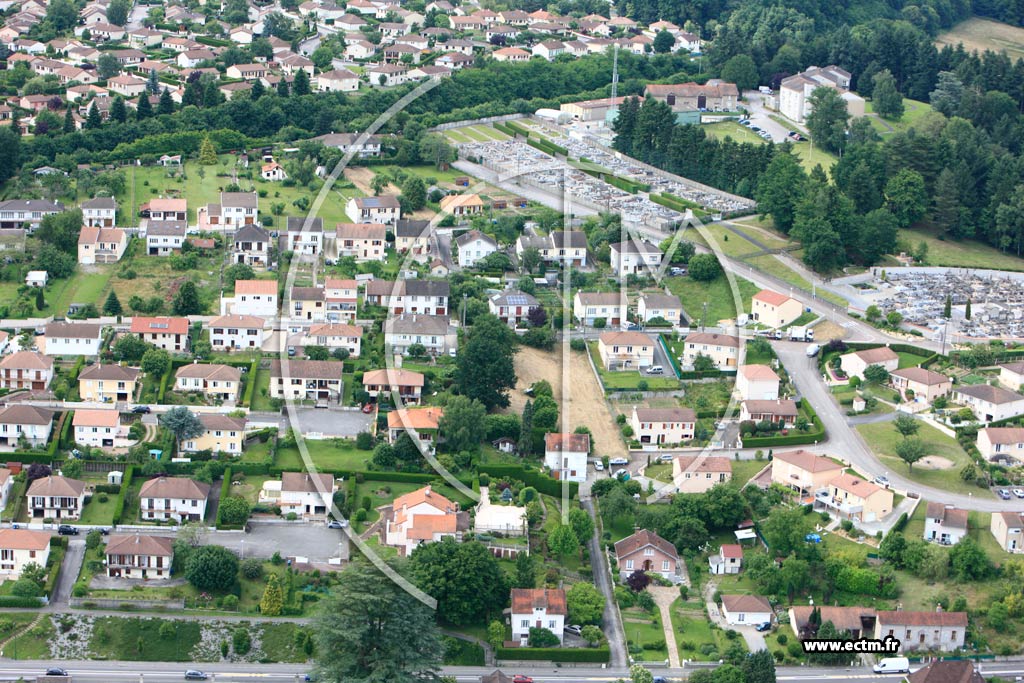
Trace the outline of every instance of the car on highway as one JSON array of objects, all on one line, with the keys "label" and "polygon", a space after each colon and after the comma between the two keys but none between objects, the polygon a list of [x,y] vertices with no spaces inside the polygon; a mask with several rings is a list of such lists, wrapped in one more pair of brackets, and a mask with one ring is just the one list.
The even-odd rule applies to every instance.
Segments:
[{"label": "car on highway", "polygon": [[148,414],[152,412],[150,407],[146,405],[137,405],[132,408],[131,412],[135,414]]},{"label": "car on highway", "polygon": [[569,633],[573,635],[580,636],[582,632],[582,627],[579,625],[565,625],[563,631]]},{"label": "car on highway", "polygon": [[618,466],[619,465],[627,465],[629,461],[627,458],[623,458],[619,457],[620,458],[613,458],[609,460],[609,464]]},{"label": "car on highway", "polygon": [[326,524],[327,528],[332,529],[342,529],[348,526],[348,520],[337,520],[331,519]]},{"label": "car on highway", "polygon": [[756,631],[761,632],[769,631],[771,628],[771,621],[766,621],[756,625],[755,628]]},{"label": "car on highway", "polygon": [[1006,500],[1010,500],[1011,496],[1010,492],[1005,489],[998,489],[997,494],[1001,499]]},{"label": "car on highway", "polygon": [[58,535],[79,535],[79,532],[78,528],[71,525],[63,524],[58,526]]},{"label": "car on highway", "polygon": [[1016,488],[1012,490],[1013,495],[1017,497],[1018,498],[1024,498],[1024,489],[1018,488]]},{"label": "car on highway", "polygon": [[204,672],[197,670],[187,670],[184,676],[185,680],[207,680],[209,675]]},{"label": "car on highway", "polygon": [[522,674],[518,674],[513,677],[513,683],[533,683],[532,677]]},{"label": "car on highway", "polygon": [[69,676],[67,670],[57,667],[51,667],[46,669],[45,676],[62,676],[66,677]]}]

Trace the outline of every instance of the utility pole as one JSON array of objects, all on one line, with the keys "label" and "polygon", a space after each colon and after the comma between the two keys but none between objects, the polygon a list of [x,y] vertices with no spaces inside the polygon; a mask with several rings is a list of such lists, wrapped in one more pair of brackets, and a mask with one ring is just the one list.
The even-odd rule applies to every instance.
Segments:
[{"label": "utility pole", "polygon": [[701,321],[701,332],[705,331],[707,308],[708,303],[706,300],[703,304],[703,311]]}]

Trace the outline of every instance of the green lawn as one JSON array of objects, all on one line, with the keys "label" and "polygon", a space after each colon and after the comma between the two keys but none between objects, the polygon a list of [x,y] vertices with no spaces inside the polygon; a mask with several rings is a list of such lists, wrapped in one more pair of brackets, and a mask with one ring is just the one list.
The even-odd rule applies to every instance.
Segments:
[{"label": "green lawn", "polygon": [[[714,241],[716,247],[729,256],[738,258],[761,251],[761,248],[743,237],[721,223],[715,223],[703,227]],[[687,230],[684,234],[684,238],[699,244],[709,245],[709,239],[701,231],[693,230]],[[759,234],[753,236],[767,247],[772,248],[781,248],[786,245],[776,240],[767,239],[761,240]]]},{"label": "green lawn", "polygon": [[[128,279],[115,275],[109,278],[109,289],[115,291],[127,313],[129,299],[135,294],[145,299],[157,296],[165,301],[164,309],[158,313],[166,315],[170,313],[170,304],[181,285],[189,279],[198,287],[200,300],[207,312],[219,311],[220,283],[220,271],[223,264],[223,250],[200,257],[195,269],[186,271],[173,269],[170,257],[144,255],[142,243],[136,242],[133,255],[125,258],[117,272],[134,271],[136,277]],[[96,302],[102,306],[102,297]]]},{"label": "green lawn", "polygon": [[750,479],[769,464],[767,459],[759,460],[731,460],[732,474],[732,483],[742,486],[747,483]]},{"label": "green lawn", "polygon": [[457,129],[453,129],[445,131],[444,135],[449,138],[452,142],[459,143],[465,143],[473,141],[469,136],[463,134]]},{"label": "green lawn", "polygon": [[908,99],[904,99],[904,114],[899,120],[883,119],[874,114],[873,101],[866,101],[866,112],[871,115],[867,117],[873,128],[883,137],[890,135],[894,132],[902,132],[919,125],[927,114],[933,111],[931,105],[927,103]]},{"label": "green lawn", "polygon": [[707,325],[714,325],[720,320],[734,320],[736,316],[749,310],[752,296],[758,292],[759,288],[749,281],[737,276],[735,280],[738,287],[739,298],[738,311],[729,280],[723,275],[710,282],[699,282],[687,276],[666,278],[668,289],[682,301],[687,320],[699,323],[703,309],[703,303],[707,301]]},{"label": "green lawn", "polygon": [[87,273],[79,269],[70,278],[51,281],[45,289],[44,295],[46,304],[43,310],[39,312],[39,316],[65,316],[71,303],[93,303],[100,309],[104,300],[101,296],[105,290],[113,272],[113,267],[95,266],[102,269],[98,272]]},{"label": "green lawn", "polygon": [[700,127],[708,136],[721,140],[727,138],[731,138],[737,142],[761,143],[768,144],[762,138],[750,130],[749,127],[743,126],[734,121],[724,121],[717,123],[705,124]]},{"label": "green lawn", "polygon": [[723,630],[714,627],[704,616],[702,612],[703,605],[697,598],[691,597],[686,603],[678,599],[672,604],[670,613],[676,640],[681,658],[699,661],[717,661],[733,641],[729,640]]},{"label": "green lawn", "polygon": [[55,635],[55,630],[50,618],[45,615],[38,625],[26,630],[27,626],[33,622],[39,613],[34,612],[11,612],[5,614],[0,621],[0,630],[6,639],[15,633],[19,634],[4,647],[4,656],[17,660],[36,660],[49,659],[50,655],[49,642]]},{"label": "green lawn", "polygon": [[269,412],[274,411],[275,407],[269,395],[270,373],[269,369],[258,369],[255,378],[256,385],[252,396],[251,405],[251,410]]},{"label": "green lawn", "polygon": [[899,369],[914,367],[917,367],[926,360],[926,357],[908,352],[897,352],[899,359]]},{"label": "green lawn", "polygon": [[[318,440],[306,439],[305,441],[311,458],[318,469],[322,471],[357,470],[365,470],[372,455],[372,451],[362,451],[355,448],[353,442],[337,439]],[[275,461],[275,466],[290,471],[303,471],[305,467],[299,449],[295,448],[279,449]]]},{"label": "green lawn", "polygon": [[929,425],[922,422],[917,436],[924,441],[927,447],[927,454],[944,458],[952,462],[952,466],[945,469],[926,469],[920,465],[916,466],[908,473],[907,465],[895,455],[896,444],[903,438],[896,430],[891,422],[872,423],[855,427],[872,449],[880,458],[881,462],[892,470],[922,484],[957,493],[971,493],[981,496],[990,496],[991,494],[971,484],[964,482],[959,475],[960,468],[972,461],[955,440]]},{"label": "green lawn", "polygon": [[928,246],[926,264],[933,266],[951,266],[969,268],[978,268],[1019,271],[1024,270],[1024,260],[979,242],[968,240],[961,241],[941,240],[930,231],[923,228],[903,229],[899,234],[900,245],[896,251],[913,249],[923,240]]},{"label": "green lawn", "polygon": [[[97,494],[92,496],[89,502],[83,509],[80,521],[83,525],[112,525],[117,500],[117,496],[113,494]],[[107,502],[100,502],[99,497],[106,495]]]},{"label": "green lawn", "polygon": [[659,661],[667,659],[668,655],[664,645],[665,637],[661,622],[660,611],[656,609],[652,614],[635,607],[621,609],[623,626],[628,645],[643,645],[661,643],[662,647],[658,648],[644,649],[642,654],[634,655],[637,660],[648,661]]},{"label": "green lawn", "polygon": [[799,159],[802,167],[808,172],[820,165],[828,175],[833,165],[838,162],[838,156],[822,150],[819,146],[814,146],[809,142],[793,143],[793,148],[795,156]]}]

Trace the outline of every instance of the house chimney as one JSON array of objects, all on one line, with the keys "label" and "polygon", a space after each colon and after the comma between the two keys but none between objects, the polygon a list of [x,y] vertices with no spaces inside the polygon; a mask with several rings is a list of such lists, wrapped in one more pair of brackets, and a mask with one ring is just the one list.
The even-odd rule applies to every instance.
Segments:
[{"label": "house chimney", "polygon": [[936,604],[936,611],[937,613],[941,613],[943,612],[943,608],[941,604]]},{"label": "house chimney", "polygon": [[429,484],[425,487],[425,491],[424,493],[425,497],[429,497],[431,494],[431,485]]}]

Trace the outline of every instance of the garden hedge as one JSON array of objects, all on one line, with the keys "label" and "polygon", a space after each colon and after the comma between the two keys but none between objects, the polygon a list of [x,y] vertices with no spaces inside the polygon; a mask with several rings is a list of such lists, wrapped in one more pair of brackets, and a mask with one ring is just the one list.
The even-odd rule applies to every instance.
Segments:
[{"label": "garden hedge", "polygon": [[118,499],[115,505],[113,516],[113,520],[115,524],[124,524],[131,520],[126,518],[125,511],[125,500],[132,482],[134,471],[134,465],[129,465],[125,468],[122,480],[121,490],[118,495]]},{"label": "garden hedge", "polygon": [[[228,465],[223,472],[221,486],[219,502],[225,500],[231,495],[230,492],[232,473],[232,467]],[[223,524],[221,516],[221,508],[219,504],[216,519],[216,528],[219,530],[238,529],[242,527],[238,525],[227,525]]]},{"label": "garden hedge", "polygon": [[[548,476],[536,470],[528,469],[519,464],[488,464],[480,466],[480,472],[489,474],[493,478],[509,477],[509,478],[523,481],[526,485],[534,487],[539,493],[557,497],[562,495],[563,482]],[[571,496],[576,496],[579,486],[578,482],[569,482],[569,491]]]},{"label": "garden hedge", "polygon": [[509,660],[514,661],[519,660],[565,662],[586,662],[601,663],[608,662],[610,658],[610,652],[607,647],[597,648],[505,648],[496,648],[495,657],[499,660]]}]

